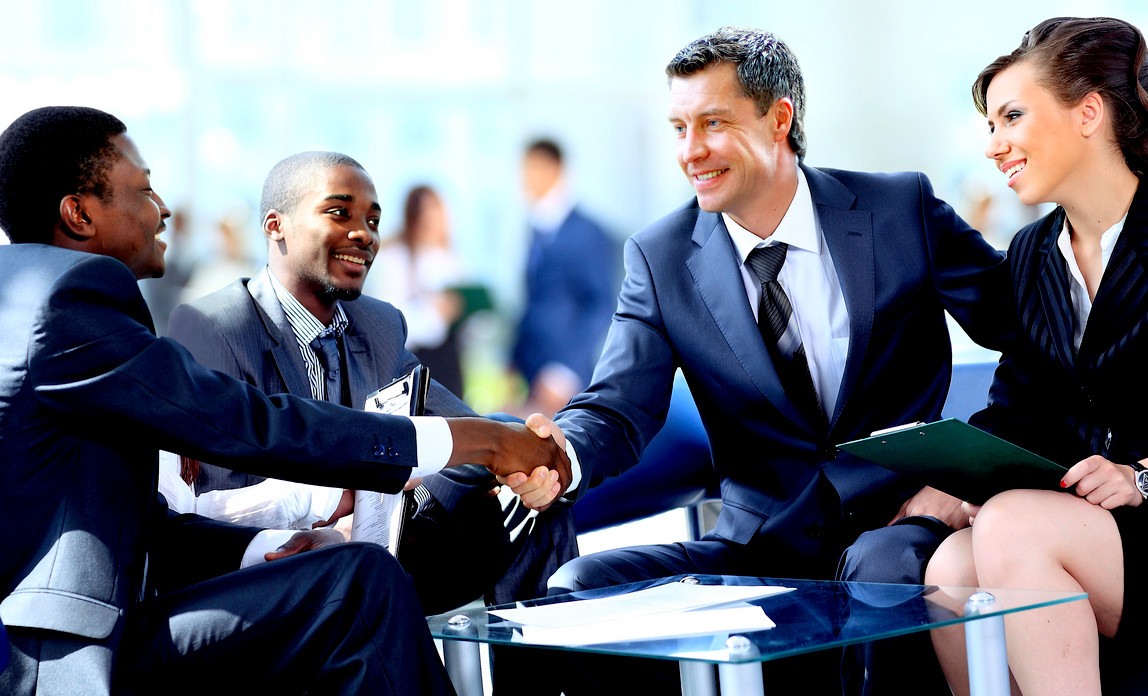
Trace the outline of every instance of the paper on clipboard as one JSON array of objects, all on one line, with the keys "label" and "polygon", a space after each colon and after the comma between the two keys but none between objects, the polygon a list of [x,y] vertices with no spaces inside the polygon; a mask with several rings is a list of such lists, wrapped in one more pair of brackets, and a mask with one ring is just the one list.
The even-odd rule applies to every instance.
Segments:
[{"label": "paper on clipboard", "polygon": [[1015,488],[1027,488],[1060,490],[1059,482],[1068,468],[954,418],[950,418],[926,424],[916,424],[878,431],[875,435],[837,445],[838,449],[868,460],[895,471],[918,478],[924,483],[970,503],[980,504],[996,493]]},{"label": "paper on clipboard", "polygon": [[[407,492],[391,494],[372,491],[358,490],[355,495],[351,541],[367,541],[383,545],[397,558],[404,520],[404,500]],[[367,397],[365,411],[404,415],[423,415],[429,384],[429,369],[419,364],[409,373],[384,386]]]}]

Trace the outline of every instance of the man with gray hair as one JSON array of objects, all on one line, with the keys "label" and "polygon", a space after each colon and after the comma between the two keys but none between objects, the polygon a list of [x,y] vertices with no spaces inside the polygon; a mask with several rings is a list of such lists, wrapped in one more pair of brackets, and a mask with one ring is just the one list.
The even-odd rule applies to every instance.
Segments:
[{"label": "man with gray hair", "polygon": [[[726,27],[693,41],[668,64],[669,122],[680,167],[696,196],[625,242],[626,276],[614,318],[591,384],[554,417],[582,483],[571,497],[633,466],[666,418],[675,371],[680,369],[700,410],[720,483],[722,506],[715,528],[698,541],[625,548],[582,556],[564,565],[550,580],[550,592],[578,591],[678,574],[719,574],[830,579],[836,577],[843,553],[867,530],[880,530],[862,553],[850,552],[842,578],[920,583],[925,559],[952,528],[968,525],[958,500],[835,448],[879,429],[939,417],[949,384],[952,355],[945,310],[978,342],[998,348],[1007,335],[1008,317],[990,299],[1005,296],[1008,281],[1002,256],[939,198],[922,172],[875,174],[814,167],[806,163],[805,90],[798,61],[787,45],[770,32]],[[575,679],[585,678],[597,695],[640,691],[661,675],[673,691],[674,675],[653,663],[617,669],[565,669]],[[902,660],[869,674],[886,682],[863,683],[863,662],[844,662],[847,691],[929,693],[930,683],[915,682]],[[834,671],[816,667],[823,656],[808,664],[787,660],[767,664],[766,671],[798,669],[792,681],[774,674],[766,683],[799,683],[811,694],[835,689]],[[541,429],[549,425],[533,415],[527,422]],[[933,660],[926,636],[917,645]],[[568,685],[567,694],[583,693],[578,683]]]}]

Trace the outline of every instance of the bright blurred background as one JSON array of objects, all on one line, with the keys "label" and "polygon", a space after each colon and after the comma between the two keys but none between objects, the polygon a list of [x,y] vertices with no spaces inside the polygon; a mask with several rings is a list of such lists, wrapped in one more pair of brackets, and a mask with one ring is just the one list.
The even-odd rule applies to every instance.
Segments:
[{"label": "bright blurred background", "polygon": [[466,340],[467,400],[480,410],[497,408],[505,386],[498,383],[509,327],[517,313],[527,229],[520,174],[522,147],[532,136],[549,135],[565,145],[574,190],[583,204],[623,239],[687,199],[691,192],[675,163],[672,133],[666,122],[665,64],[684,43],[724,24],[750,25],[774,31],[799,55],[807,83],[810,165],[873,170],[922,170],[931,178],[937,191],[998,246],[1036,211],[1021,210],[983,153],[987,130],[968,97],[971,80],[985,64],[1016,46],[1025,30],[1038,21],[1056,15],[1111,15],[1148,27],[1148,4],[1131,0],[1070,0],[1035,3],[821,0],[787,3],[759,0],[582,0],[576,3],[517,0],[346,0],[334,4],[289,0],[1,0],[0,5],[0,128],[28,109],[48,104],[84,104],[121,116],[153,170],[153,183],[179,217],[169,233],[172,257],[200,259],[200,272],[189,292],[206,292],[263,263],[264,247],[256,211],[262,180],[276,160],[303,149],[335,149],[359,159],[373,176],[384,205],[384,230],[397,227],[403,192],[418,182],[439,188],[450,210],[454,242],[476,280],[491,288],[497,309],[473,320]]}]

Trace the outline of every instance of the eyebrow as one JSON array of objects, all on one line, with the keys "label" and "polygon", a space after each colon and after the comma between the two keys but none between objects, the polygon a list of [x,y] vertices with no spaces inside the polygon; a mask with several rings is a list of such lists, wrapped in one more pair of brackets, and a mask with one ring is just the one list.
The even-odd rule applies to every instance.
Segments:
[{"label": "eyebrow", "polygon": [[[704,111],[697,115],[698,118],[703,119],[714,116],[724,116],[732,113],[732,109],[725,107],[715,107]],[[671,114],[668,118],[669,121],[682,120],[684,119]]]},{"label": "eyebrow", "polygon": [[[333,201],[331,200],[346,202],[354,202],[354,196],[347,194],[331,194],[322,199],[325,201]],[[374,211],[381,211],[381,205],[376,201],[372,201],[370,208]]]},{"label": "eyebrow", "polygon": [[1014,99],[1010,99],[999,106],[995,113],[998,117],[1004,114],[1016,100]]}]

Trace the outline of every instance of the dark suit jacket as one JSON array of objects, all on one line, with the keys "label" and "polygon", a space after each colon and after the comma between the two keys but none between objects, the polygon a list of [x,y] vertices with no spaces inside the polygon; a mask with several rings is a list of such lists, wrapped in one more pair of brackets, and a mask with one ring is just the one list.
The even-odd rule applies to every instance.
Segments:
[{"label": "dark suit jacket", "polygon": [[615,305],[619,279],[619,244],[596,222],[575,208],[554,234],[539,236],[536,231],[526,269],[524,308],[518,323],[511,352],[512,362],[528,382],[532,382],[540,370],[549,363],[560,363],[572,370],[586,383],[592,373]]},{"label": "dark suit jacket", "polygon": [[[258,530],[221,524],[197,516],[171,516],[156,491],[158,448],[210,459],[256,473],[333,486],[399,490],[416,461],[415,433],[409,419],[367,413],[283,395],[274,397],[198,365],[179,343],[155,337],[149,311],[128,268],[114,259],[39,244],[0,246],[0,521],[11,533],[0,556],[0,617],[8,628],[47,629],[115,648],[127,613],[143,593],[145,552],[178,546],[184,569],[197,569],[188,581],[238,568],[243,548]],[[315,452],[328,453],[324,468],[314,468]],[[76,685],[75,694],[99,685]]]},{"label": "dark suit jacket", "polygon": [[[739,271],[740,261],[720,215],[699,210],[695,199],[632,237],[625,245],[626,274],[616,312],[592,384],[558,415],[558,422],[579,453],[585,487],[631,467],[665,420],[676,368],[680,367],[700,412],[720,482],[723,506],[713,534],[740,545],[762,535],[797,557],[834,565],[841,549],[859,530],[884,525],[917,486],[881,467],[836,451],[835,445],[888,426],[939,417],[949,382],[952,350],[943,309],[951,312],[976,341],[995,346],[1008,329],[1000,301],[1008,283],[1003,256],[936,197],[923,174],[870,174],[803,167],[825,240],[834,260],[849,313],[850,341],[839,398],[827,431],[786,397],[758,330]],[[778,558],[779,572],[784,572],[786,558]]]},{"label": "dark suit jacket", "polygon": [[[405,543],[400,558],[413,576],[428,613],[447,610],[485,594],[496,602],[543,596],[546,579],[556,564],[578,555],[571,513],[559,504],[542,514],[533,533],[512,545],[502,524],[501,512],[494,499],[483,496],[494,480],[484,466],[452,467],[422,480],[446,514],[442,527],[415,543]],[[184,343],[200,363],[243,380],[268,393],[284,392],[309,398],[311,390],[295,336],[265,272],[178,307],[170,316],[170,337]],[[342,305],[350,321],[344,337],[352,405],[362,405],[371,392],[411,370],[419,360],[404,347],[407,330],[402,313],[390,304],[365,295]],[[439,383],[433,380],[427,395],[426,414],[444,416],[476,416],[473,410]],[[205,464],[202,469],[210,473],[205,490],[257,484],[262,478]],[[408,525],[407,542],[418,533],[417,526]],[[468,568],[465,578],[458,575],[457,568]]]},{"label": "dark suit jacket", "polygon": [[1072,281],[1056,242],[1064,223],[1064,211],[1060,208],[1018,232],[1012,240],[1008,254],[1013,283],[1012,308],[1020,328],[1016,349],[1005,352],[994,376],[988,407],[970,418],[970,422],[1070,467],[1092,454],[1101,454],[1113,461],[1127,463],[1148,456],[1148,408],[1141,396],[1148,387],[1148,188],[1141,183],[1096,294],[1079,351],[1073,348],[1074,317],[1069,289]]}]

